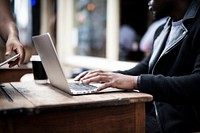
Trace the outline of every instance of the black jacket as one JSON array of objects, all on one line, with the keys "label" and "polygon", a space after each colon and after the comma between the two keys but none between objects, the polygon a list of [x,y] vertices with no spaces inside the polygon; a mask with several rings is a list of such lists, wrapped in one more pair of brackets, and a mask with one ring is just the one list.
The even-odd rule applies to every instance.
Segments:
[{"label": "black jacket", "polygon": [[[193,0],[190,5],[183,19],[183,31],[176,33],[181,35],[176,41],[171,48],[166,51],[162,56],[156,59],[153,63],[153,65],[149,65],[150,56],[146,58],[135,67],[129,70],[125,71],[117,71],[120,73],[131,75],[139,75],[138,90],[142,92],[152,94],[154,98],[154,102],[150,103],[150,104],[154,103],[157,113],[158,113],[157,118],[158,124],[160,124],[160,128],[166,133],[172,133],[176,132],[181,133],[185,132],[200,131],[200,0]],[[157,31],[155,35],[155,40],[166,27],[171,25],[171,18],[169,18],[166,24],[160,27]],[[161,48],[166,44],[162,43]]]}]

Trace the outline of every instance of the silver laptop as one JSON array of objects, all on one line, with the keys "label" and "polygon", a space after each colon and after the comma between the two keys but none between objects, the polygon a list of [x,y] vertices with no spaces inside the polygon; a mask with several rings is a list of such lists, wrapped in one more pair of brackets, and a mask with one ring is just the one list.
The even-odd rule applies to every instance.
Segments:
[{"label": "silver laptop", "polygon": [[[53,42],[49,33],[45,33],[40,35],[34,36],[32,38],[34,45],[40,57],[45,70],[49,79],[51,85],[57,88],[70,94],[76,95],[79,94],[88,94],[93,93],[96,88],[95,86],[82,84],[83,83],[69,83],[66,78],[62,69],[61,63],[60,63],[54,46]],[[106,92],[114,91],[118,91],[121,89],[116,89],[112,88],[114,89],[107,89],[106,88]],[[104,92],[105,92],[105,91],[101,91]]]}]

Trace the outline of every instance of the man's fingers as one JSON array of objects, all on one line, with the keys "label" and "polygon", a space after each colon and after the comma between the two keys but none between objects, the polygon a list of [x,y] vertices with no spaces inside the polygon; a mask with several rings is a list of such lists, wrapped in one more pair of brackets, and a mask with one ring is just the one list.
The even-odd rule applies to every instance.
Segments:
[{"label": "man's fingers", "polygon": [[88,71],[86,71],[81,73],[73,79],[76,81],[78,81],[88,73]]},{"label": "man's fingers", "polygon": [[102,84],[102,85],[97,88],[96,88],[95,92],[98,92],[103,90],[109,87],[112,87],[109,85],[111,84],[107,82],[107,83]]},{"label": "man's fingers", "polygon": [[25,56],[25,51],[22,47],[22,50],[20,49],[16,52],[20,54],[20,56],[18,62],[18,66],[19,66],[23,63]]},{"label": "man's fingers", "polygon": [[99,76],[94,76],[90,78],[82,80],[81,80],[84,84],[88,84],[92,82],[108,82],[109,81],[107,76],[101,76],[97,75]]}]

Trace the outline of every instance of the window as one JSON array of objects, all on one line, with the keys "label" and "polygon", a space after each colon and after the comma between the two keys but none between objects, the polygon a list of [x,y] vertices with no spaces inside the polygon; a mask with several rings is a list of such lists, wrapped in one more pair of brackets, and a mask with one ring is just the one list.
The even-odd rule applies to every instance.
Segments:
[{"label": "window", "polygon": [[[128,69],[132,67],[138,63],[136,62],[123,62],[119,61],[119,38],[120,16],[120,0],[58,0],[57,7],[58,5],[57,12],[57,47],[58,55],[60,59],[64,64],[75,67],[85,68],[92,69],[117,70]],[[94,18],[89,18],[97,16],[103,16],[97,19],[100,23],[94,23]],[[87,18],[87,23],[84,25],[80,25],[82,21]],[[86,44],[86,46],[81,46],[81,43]],[[105,41],[103,38],[103,33],[105,36]],[[92,24],[89,26],[86,24],[88,23]],[[94,30],[98,30],[97,32]]]},{"label": "window", "polygon": [[75,40],[77,40],[75,50],[75,54],[80,55],[92,56],[97,57],[105,57],[106,41],[105,43],[106,19],[106,0],[75,0],[74,2],[75,6],[74,21],[74,28],[77,33],[75,37],[76,37]]}]

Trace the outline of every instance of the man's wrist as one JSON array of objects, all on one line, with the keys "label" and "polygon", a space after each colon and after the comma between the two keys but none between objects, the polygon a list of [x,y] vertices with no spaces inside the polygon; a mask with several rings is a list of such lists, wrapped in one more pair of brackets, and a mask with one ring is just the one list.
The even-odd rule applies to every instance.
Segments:
[{"label": "man's wrist", "polygon": [[140,76],[136,76],[135,81],[135,85],[134,89],[139,89],[140,85]]}]

